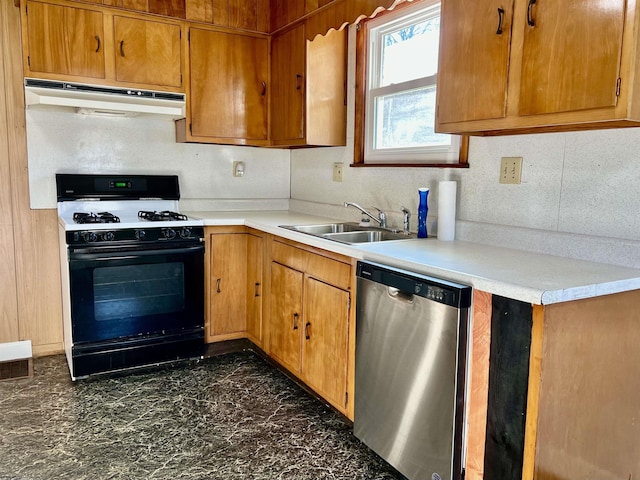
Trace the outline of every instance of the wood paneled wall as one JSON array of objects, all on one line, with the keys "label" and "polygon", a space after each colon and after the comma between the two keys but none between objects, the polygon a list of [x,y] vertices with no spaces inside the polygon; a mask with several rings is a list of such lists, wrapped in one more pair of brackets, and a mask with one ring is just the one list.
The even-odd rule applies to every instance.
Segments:
[{"label": "wood paneled wall", "polygon": [[[0,336],[7,334],[9,338],[0,337],[0,341],[15,340],[32,340],[34,355],[62,352],[62,328],[60,267],[58,241],[57,214],[55,210],[30,210],[29,203],[28,170],[24,103],[20,19],[20,10],[15,5],[13,0],[0,0],[1,41],[0,48],[2,71],[0,109],[0,172],[1,176],[0,211],[4,216],[10,211],[10,224],[2,223],[0,237],[0,272],[3,276],[0,282],[0,294],[2,313],[0,328]],[[13,249],[13,272],[6,259]],[[12,245],[11,235],[16,240]]]},{"label": "wood paneled wall", "polygon": [[[18,341],[19,335],[15,263],[15,253],[13,231],[12,204],[12,193],[11,184],[7,181],[10,177],[9,156],[9,128],[7,114],[7,97],[10,93],[5,84],[5,76],[0,74],[0,178],[2,182],[0,186],[0,342]],[[6,24],[7,18],[4,11],[0,11],[0,53],[9,49],[10,35]],[[6,72],[4,54],[0,59],[0,73]],[[10,3],[6,2],[6,7],[11,8]]]}]

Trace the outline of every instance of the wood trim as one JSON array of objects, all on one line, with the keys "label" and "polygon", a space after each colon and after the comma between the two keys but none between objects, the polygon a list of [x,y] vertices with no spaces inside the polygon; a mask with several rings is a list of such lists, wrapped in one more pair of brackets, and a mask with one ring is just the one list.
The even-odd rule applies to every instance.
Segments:
[{"label": "wood trim", "polygon": [[524,452],[523,465],[522,480],[533,480],[534,476],[535,455],[537,436],[537,428],[542,370],[543,340],[544,328],[544,307],[540,305],[533,305],[533,319],[529,366],[529,377],[527,403]]},{"label": "wood trim", "polygon": [[[410,167],[427,168],[468,168],[469,137],[465,135],[461,137],[459,160],[457,164],[439,163],[415,163],[405,164],[393,163],[389,164],[373,163],[366,163],[364,158],[365,144],[366,89],[368,73],[367,69],[368,41],[369,30],[367,26],[372,17],[363,20],[358,24],[356,37],[355,84],[355,103],[354,160],[350,167],[387,168],[405,168]],[[409,7],[409,2],[395,7],[399,9]],[[384,16],[385,12],[381,12],[375,17]]]},{"label": "wood trim", "polygon": [[467,433],[466,480],[482,480],[484,472],[485,441],[487,418],[489,378],[489,366],[491,334],[492,294],[475,289],[473,294],[471,339],[470,378],[467,421],[468,427]]}]

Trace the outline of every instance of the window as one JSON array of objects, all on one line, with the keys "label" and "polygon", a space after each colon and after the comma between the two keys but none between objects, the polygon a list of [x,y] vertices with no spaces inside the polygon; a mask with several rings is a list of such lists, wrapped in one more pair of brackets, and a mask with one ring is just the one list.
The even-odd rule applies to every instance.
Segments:
[{"label": "window", "polygon": [[440,4],[425,0],[398,7],[392,11],[384,12],[364,24],[359,33],[357,52],[358,58],[358,85],[366,86],[357,94],[356,109],[361,111],[357,118],[362,119],[359,133],[362,145],[356,141],[356,164],[430,164],[460,166],[461,146],[466,147],[459,136],[435,133],[434,129],[440,22]]}]

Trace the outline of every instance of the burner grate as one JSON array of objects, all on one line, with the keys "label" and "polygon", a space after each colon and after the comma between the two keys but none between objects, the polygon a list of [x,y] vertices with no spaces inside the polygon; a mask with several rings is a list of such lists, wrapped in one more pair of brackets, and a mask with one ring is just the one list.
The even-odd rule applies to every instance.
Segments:
[{"label": "burner grate", "polygon": [[188,217],[185,215],[170,211],[139,211],[137,216],[141,219],[149,221],[187,221]]},{"label": "burner grate", "polygon": [[90,213],[82,212],[74,212],[73,215],[73,219],[75,223],[82,224],[112,223],[119,223],[120,221],[119,217],[116,216],[109,212]]}]

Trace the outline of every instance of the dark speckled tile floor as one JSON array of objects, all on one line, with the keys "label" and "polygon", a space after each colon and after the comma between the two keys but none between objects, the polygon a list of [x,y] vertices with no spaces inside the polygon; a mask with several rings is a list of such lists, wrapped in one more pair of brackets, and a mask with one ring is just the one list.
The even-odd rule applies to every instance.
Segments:
[{"label": "dark speckled tile floor", "polygon": [[0,479],[42,480],[55,479],[251,479],[255,480],[288,479],[378,479],[390,480],[403,478],[356,439],[340,417],[253,353],[241,352],[207,359],[201,362],[121,376],[71,382],[63,355],[36,359],[34,378],[0,383]]}]

